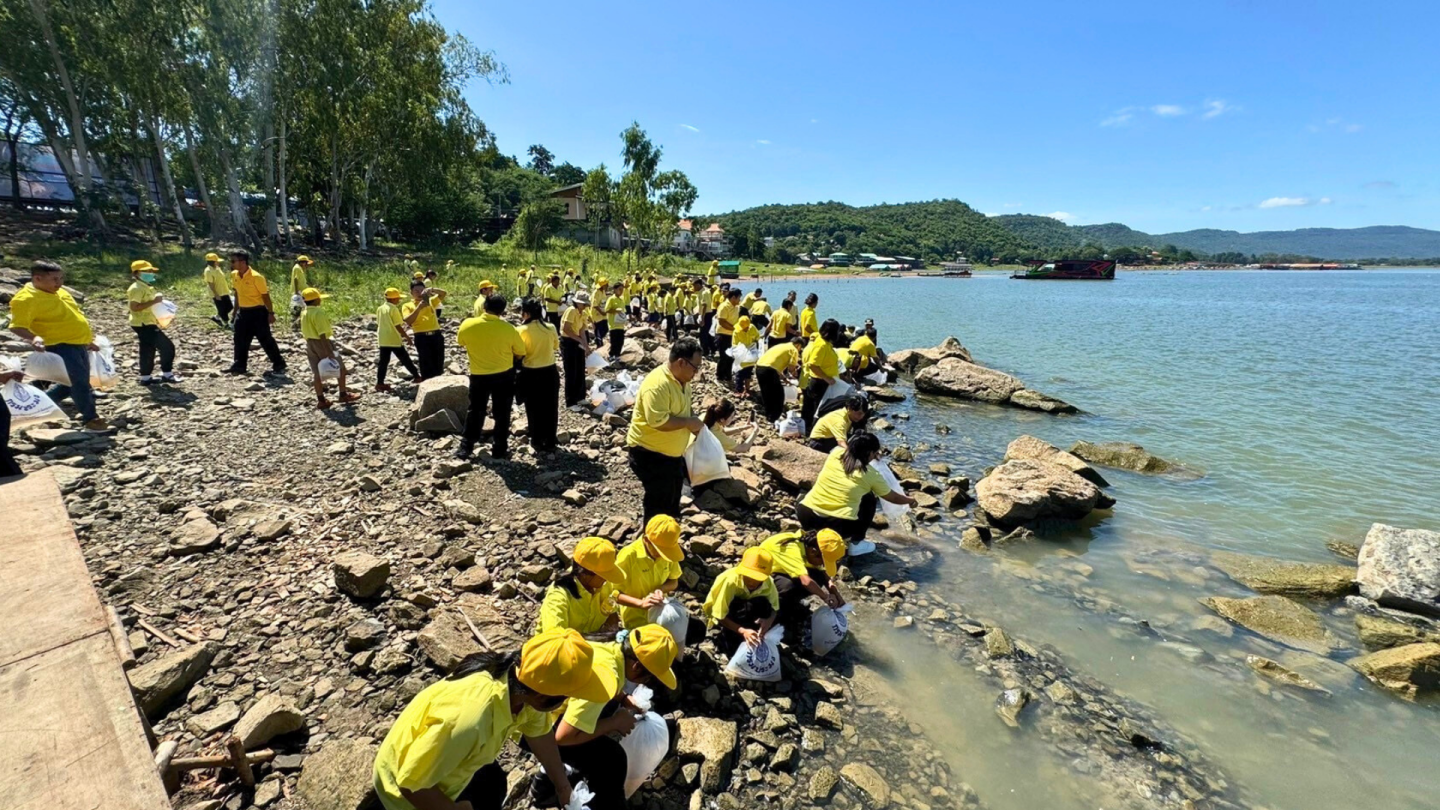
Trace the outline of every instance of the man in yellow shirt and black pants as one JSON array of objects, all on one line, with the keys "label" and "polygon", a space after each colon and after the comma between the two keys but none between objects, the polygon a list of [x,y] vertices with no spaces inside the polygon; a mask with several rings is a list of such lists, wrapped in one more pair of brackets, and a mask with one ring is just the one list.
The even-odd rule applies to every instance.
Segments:
[{"label": "man in yellow shirt and black pants", "polygon": [[680,514],[683,485],[688,475],[683,455],[693,435],[707,428],[702,420],[694,416],[690,385],[701,369],[704,360],[699,345],[693,338],[683,337],[671,345],[667,364],[650,372],[641,383],[632,412],[626,442],[631,468],[642,484],[644,523],[659,514],[675,516]]},{"label": "man in yellow shirt and black pants", "polygon": [[566,408],[574,408],[585,398],[586,360],[591,352],[588,312],[590,308],[590,295],[581,289],[574,293],[571,306],[564,311],[559,332],[560,351],[564,374],[564,397]]},{"label": "man in yellow shirt and black pants", "polygon": [[272,334],[271,327],[276,321],[267,282],[262,275],[250,268],[248,251],[237,250],[230,253],[231,274],[230,284],[234,291],[237,309],[234,331],[234,358],[232,364],[224,373],[242,375],[247,373],[249,351],[253,341],[258,340],[273,368],[264,376],[277,376],[285,373],[286,363]]},{"label": "man in yellow shirt and black pants", "polygon": [[233,310],[233,303],[230,296],[232,292],[225,271],[220,267],[221,260],[218,254],[212,252],[206,254],[206,266],[203,272],[203,281],[212,298],[217,314],[212,320],[224,328],[231,328],[231,318]]},{"label": "man in yellow shirt and black pants", "polygon": [[98,349],[90,325],[72,296],[64,289],[65,273],[61,265],[39,259],[31,264],[31,281],[17,292],[10,302],[11,320],[9,327],[12,332],[30,344],[35,351],[51,353],[60,357],[72,382],[70,386],[58,385],[49,389],[48,396],[57,403],[67,397],[71,398],[87,429],[101,431],[110,429],[108,423],[98,418],[93,390],[90,385],[90,351]]},{"label": "man in yellow shirt and black pants", "polygon": [[741,294],[738,289],[730,289],[726,291],[725,298],[718,308],[715,316],[718,322],[715,339],[715,347],[718,353],[717,360],[717,379],[728,387],[732,384],[733,358],[728,354],[733,342],[733,333],[739,319]]},{"label": "man in yellow shirt and black pants", "polygon": [[566,292],[564,287],[561,283],[561,275],[559,271],[552,271],[549,276],[547,282],[540,290],[540,294],[543,300],[546,317],[558,333],[560,326],[560,312]]},{"label": "man in yellow shirt and black pants", "polygon": [[498,460],[510,459],[508,444],[515,391],[515,360],[526,356],[528,350],[518,330],[503,318],[508,302],[504,296],[498,293],[485,298],[483,315],[465,320],[460,326],[457,341],[467,351],[470,375],[469,408],[462,440],[455,453],[456,458],[467,460],[481,436],[488,406],[493,399],[494,410],[493,457]]}]

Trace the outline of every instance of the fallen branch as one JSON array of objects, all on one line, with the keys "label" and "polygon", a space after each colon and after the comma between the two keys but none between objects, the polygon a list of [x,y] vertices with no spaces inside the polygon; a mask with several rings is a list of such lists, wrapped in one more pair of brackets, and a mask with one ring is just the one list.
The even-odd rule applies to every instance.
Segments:
[{"label": "fallen branch", "polygon": [[[185,771],[209,769],[227,767],[233,767],[231,754],[220,754],[170,759],[169,768],[175,771]],[[270,761],[276,757],[276,751],[269,749],[264,749],[247,753],[245,757],[247,764],[256,764]]]},{"label": "fallen branch", "polygon": [[178,648],[181,646],[178,642],[160,630],[144,619],[138,619],[137,624],[157,639],[173,647]]},{"label": "fallen branch", "polygon": [[457,608],[456,611],[475,636],[476,638],[487,651],[495,652],[495,648],[478,629],[463,611]]},{"label": "fallen branch", "polygon": [[232,735],[227,741],[226,746],[229,753],[232,766],[235,770],[242,785],[246,787],[255,787],[255,778],[246,754],[242,740],[238,736]]}]

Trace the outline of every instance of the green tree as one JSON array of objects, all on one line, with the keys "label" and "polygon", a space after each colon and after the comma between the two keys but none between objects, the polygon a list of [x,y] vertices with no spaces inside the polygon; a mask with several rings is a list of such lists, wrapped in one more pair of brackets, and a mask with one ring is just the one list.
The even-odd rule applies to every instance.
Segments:
[{"label": "green tree", "polygon": [[528,147],[527,152],[530,157],[529,168],[543,175],[550,175],[554,166],[554,155],[545,147],[539,144],[535,144]]},{"label": "green tree", "polygon": [[532,251],[533,255],[538,257],[538,253],[561,224],[562,206],[558,201],[545,199],[534,201],[526,204],[522,207],[510,231],[523,247]]}]

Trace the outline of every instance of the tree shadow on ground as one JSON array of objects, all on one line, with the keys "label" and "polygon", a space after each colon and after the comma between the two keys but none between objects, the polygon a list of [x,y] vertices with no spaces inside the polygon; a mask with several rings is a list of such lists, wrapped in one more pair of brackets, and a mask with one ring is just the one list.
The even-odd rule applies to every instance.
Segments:
[{"label": "tree shadow on ground", "polygon": [[[486,468],[500,477],[510,491],[535,499],[559,499],[563,491],[576,483],[593,483],[605,480],[607,472],[606,466],[567,449],[562,448],[544,461],[543,466],[522,460],[496,461],[487,453],[480,454],[475,460],[477,466]],[[560,491],[553,491],[552,482],[560,487]]]},{"label": "tree shadow on ground", "polygon": [[145,394],[152,403],[163,406],[190,409],[198,399],[196,395],[188,391],[171,387],[164,384],[156,384],[146,388]]}]

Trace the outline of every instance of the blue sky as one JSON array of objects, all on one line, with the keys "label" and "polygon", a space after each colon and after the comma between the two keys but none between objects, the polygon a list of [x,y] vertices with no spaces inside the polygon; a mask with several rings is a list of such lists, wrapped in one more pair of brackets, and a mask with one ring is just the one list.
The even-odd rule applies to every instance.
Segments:
[{"label": "blue sky", "polygon": [[508,86],[472,85],[467,97],[507,153],[521,156],[533,142],[584,168],[619,164],[619,132],[635,119],[665,151],[663,167],[683,169],[701,192],[696,211],[714,213],[761,204],[837,200],[857,205],[955,197],[986,213],[1053,214],[1078,225],[1118,221],[1152,233],[1210,227],[1242,231],[1397,224],[1440,229],[1440,56],[1433,41],[1440,3],[1237,0],[1226,2],[812,2],[688,4],[435,0],[439,21],[496,53],[512,72]]}]

